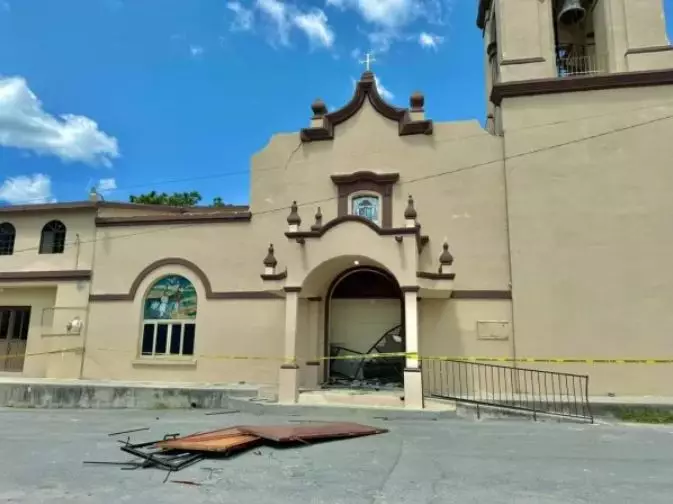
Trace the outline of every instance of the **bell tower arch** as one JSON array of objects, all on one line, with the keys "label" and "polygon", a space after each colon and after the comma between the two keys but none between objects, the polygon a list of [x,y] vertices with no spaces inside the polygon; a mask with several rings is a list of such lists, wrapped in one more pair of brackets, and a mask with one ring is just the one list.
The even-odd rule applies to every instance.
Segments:
[{"label": "bell tower arch", "polygon": [[[487,93],[489,97],[494,86],[515,82],[548,79],[559,79],[575,76],[602,76],[612,74],[667,70],[673,69],[673,49],[667,36],[663,0],[480,0],[477,24],[483,31],[485,50]],[[489,113],[493,118],[495,112],[490,104]]]}]

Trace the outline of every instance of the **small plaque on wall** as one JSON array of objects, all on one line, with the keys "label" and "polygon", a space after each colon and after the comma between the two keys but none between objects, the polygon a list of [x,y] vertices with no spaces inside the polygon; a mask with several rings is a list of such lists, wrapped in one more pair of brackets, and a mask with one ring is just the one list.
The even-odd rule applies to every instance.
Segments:
[{"label": "small plaque on wall", "polygon": [[477,335],[478,339],[487,340],[508,340],[510,337],[511,329],[511,325],[509,321],[477,321]]}]

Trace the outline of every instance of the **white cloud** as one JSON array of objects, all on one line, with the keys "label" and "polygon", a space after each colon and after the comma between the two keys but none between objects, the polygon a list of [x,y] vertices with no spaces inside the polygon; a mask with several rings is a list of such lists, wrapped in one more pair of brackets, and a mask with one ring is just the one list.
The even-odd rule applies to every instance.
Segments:
[{"label": "white cloud", "polygon": [[194,57],[198,57],[204,54],[204,49],[202,46],[198,45],[190,45],[190,54]]},{"label": "white cloud", "polygon": [[[375,75],[374,77],[377,90],[380,96],[384,99],[389,102],[393,100],[395,95],[385,87],[382,84],[379,78]],[[351,80],[353,87],[357,86],[358,81],[351,76]]]},{"label": "white cloud", "polygon": [[0,201],[5,201],[11,204],[35,204],[51,202],[55,201],[52,194],[51,183],[50,178],[46,175],[37,173],[31,176],[19,176],[6,179],[0,187]]},{"label": "white cloud", "polygon": [[257,7],[275,25],[276,34],[279,40],[282,45],[289,45],[289,33],[291,26],[289,22],[287,8],[285,4],[277,0],[257,0],[256,5]]},{"label": "white cloud", "polygon": [[30,89],[25,79],[21,77],[0,77],[0,146],[31,150],[40,154],[54,155],[67,162],[81,162],[93,165],[101,164],[110,167],[112,159],[119,157],[118,143],[116,139],[99,130],[97,123],[89,118],[71,114],[66,114],[56,117],[45,112],[39,99]]},{"label": "white cloud", "polygon": [[326,6],[337,8],[341,10],[350,9],[358,13],[362,19],[370,25],[366,30],[370,31],[368,37],[373,50],[380,52],[386,52],[392,43],[398,40],[409,40],[409,36],[403,32],[406,26],[422,20],[434,25],[443,24],[452,13],[455,0],[326,0]]},{"label": "white cloud", "polygon": [[[424,12],[424,2],[421,0],[327,0],[327,5],[336,7],[341,9],[348,8],[356,10],[366,22],[389,28],[394,28],[402,26],[412,21]],[[432,0],[433,3],[437,0]]]},{"label": "white cloud", "polygon": [[233,31],[248,31],[252,29],[254,19],[253,10],[246,8],[238,1],[231,1],[226,4],[226,7],[234,13],[234,19],[230,26]]},{"label": "white cloud", "polygon": [[374,52],[381,53],[387,52],[389,50],[392,43],[395,39],[400,38],[396,32],[388,31],[382,31],[380,32],[374,32],[367,35],[371,47]]},{"label": "white cloud", "polygon": [[421,32],[418,38],[418,42],[423,48],[434,49],[436,50],[438,46],[444,41],[444,37],[443,37],[425,32]]},{"label": "white cloud", "polygon": [[328,18],[322,10],[315,8],[308,11],[302,11],[293,5],[284,3],[278,0],[256,0],[256,8],[274,25],[274,35],[281,45],[288,46],[290,42],[290,33],[293,28],[297,28],[305,34],[311,44],[324,46],[328,48],[332,47],[335,37],[334,33],[328,23]]},{"label": "white cloud", "polygon": [[318,9],[315,9],[310,12],[302,14],[296,14],[293,20],[294,24],[306,35],[311,43],[321,45],[328,48],[332,46],[335,38],[334,33],[327,23],[328,19],[324,12]]},{"label": "white cloud", "polygon": [[102,194],[106,194],[111,192],[117,189],[116,179],[112,178],[105,178],[99,180],[96,186],[97,191]]},{"label": "white cloud", "polygon": [[382,85],[379,78],[375,76],[375,81],[377,89],[382,98],[383,98],[388,101],[392,101],[394,98],[394,94]]}]

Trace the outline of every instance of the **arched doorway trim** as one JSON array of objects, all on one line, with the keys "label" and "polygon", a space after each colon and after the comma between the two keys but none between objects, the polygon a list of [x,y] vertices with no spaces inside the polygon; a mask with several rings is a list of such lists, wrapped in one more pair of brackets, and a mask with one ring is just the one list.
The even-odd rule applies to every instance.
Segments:
[{"label": "arched doorway trim", "polygon": [[[373,295],[362,295],[361,299],[395,299],[399,300],[400,319],[400,325],[401,335],[404,341],[405,314],[403,290],[394,275],[385,269],[380,267],[368,265],[356,265],[345,270],[340,273],[333,279],[328,288],[324,300],[324,328],[323,333],[324,337],[323,346],[326,355],[331,355],[331,342],[332,322],[331,318],[332,314],[332,302],[336,291],[355,275],[365,273],[379,275],[385,279],[390,285],[393,295],[389,292],[383,295],[377,294],[374,288]],[[331,361],[326,361],[327,363],[323,370],[323,382],[328,384],[330,377],[330,371]],[[349,299],[356,299],[361,296],[355,296]]]}]

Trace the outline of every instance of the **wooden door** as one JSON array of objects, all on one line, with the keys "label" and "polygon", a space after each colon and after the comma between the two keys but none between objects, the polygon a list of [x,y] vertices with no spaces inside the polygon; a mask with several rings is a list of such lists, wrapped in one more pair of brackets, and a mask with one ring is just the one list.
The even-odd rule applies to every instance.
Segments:
[{"label": "wooden door", "polygon": [[30,320],[30,307],[0,307],[0,371],[9,372],[21,372],[23,369],[27,345],[27,339]]}]

